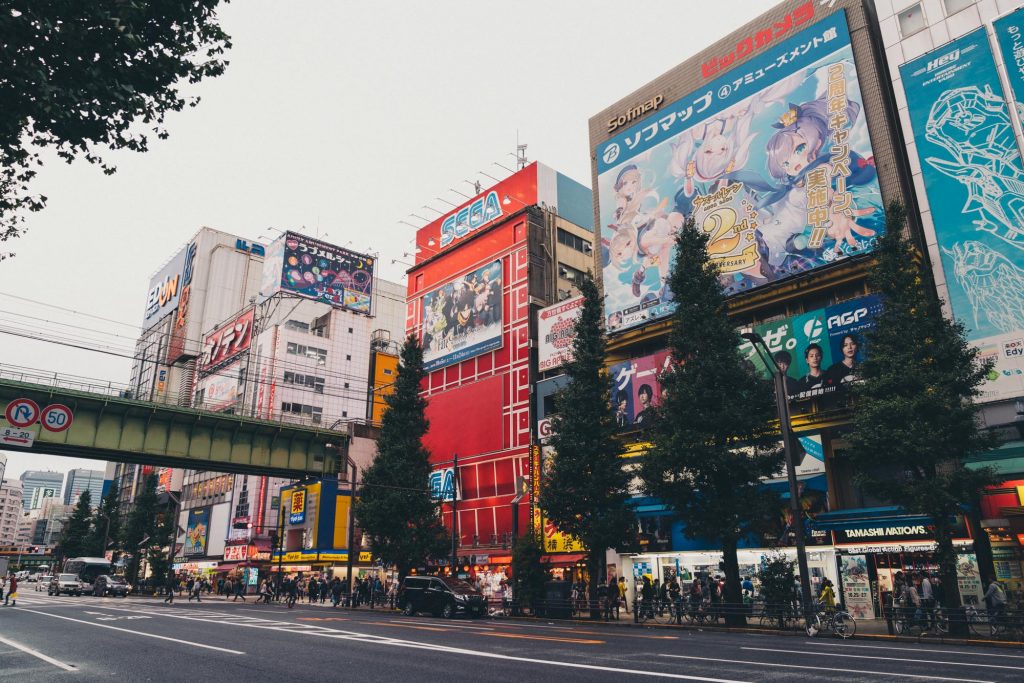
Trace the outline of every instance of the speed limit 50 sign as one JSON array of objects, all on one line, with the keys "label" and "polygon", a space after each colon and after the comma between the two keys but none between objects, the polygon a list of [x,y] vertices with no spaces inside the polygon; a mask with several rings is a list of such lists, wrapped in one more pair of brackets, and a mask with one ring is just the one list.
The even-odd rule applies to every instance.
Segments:
[{"label": "speed limit 50 sign", "polygon": [[73,421],[73,415],[71,409],[64,405],[60,404],[52,404],[43,409],[41,413],[40,420],[43,428],[51,432],[62,432],[68,429],[71,425]]}]

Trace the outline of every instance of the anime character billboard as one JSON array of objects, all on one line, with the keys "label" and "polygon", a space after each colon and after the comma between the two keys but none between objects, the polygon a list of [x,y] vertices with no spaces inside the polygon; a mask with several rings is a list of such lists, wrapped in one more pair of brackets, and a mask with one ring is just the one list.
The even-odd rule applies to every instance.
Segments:
[{"label": "anime character billboard", "polygon": [[422,301],[422,336],[424,355],[424,370],[431,371],[501,347],[503,318],[502,291],[502,262],[497,260],[478,269],[425,295]]},{"label": "anime character billboard", "polygon": [[287,232],[270,246],[265,253],[260,295],[263,300],[280,291],[285,291],[341,308],[367,314],[371,312],[372,291],[375,259],[297,233]]},{"label": "anime character billboard", "polygon": [[186,527],[183,555],[187,556],[206,555],[209,533],[211,508],[207,507],[195,508],[189,511]]},{"label": "anime character billboard", "polygon": [[667,282],[674,255],[675,237],[689,216],[708,235],[710,256],[720,269],[722,286],[727,294],[737,294],[872,250],[884,229],[882,204],[845,15],[839,11],[811,26],[810,15],[796,13],[791,21],[803,29],[696,92],[659,109],[643,121],[596,147],[599,207],[607,329],[613,333],[669,315],[675,306]]},{"label": "anime character billboard", "polygon": [[986,399],[1016,396],[1024,389],[1024,258],[1024,172],[1012,121],[984,27],[900,67],[910,118],[946,282],[948,300],[956,317],[967,327],[967,338],[978,346],[983,357],[996,360],[996,367],[983,390]]},{"label": "anime character billboard", "polygon": [[[835,394],[853,381],[856,369],[866,356],[866,334],[874,325],[883,303],[878,296],[870,295],[837,304],[803,314],[756,326],[753,330],[761,335],[785,377],[787,392],[790,400],[803,400]],[[740,348],[741,353],[766,377],[771,376],[763,360],[749,342],[744,342]]]},{"label": "anime character billboard", "polygon": [[671,366],[671,354],[667,349],[650,355],[625,361],[614,365],[610,368],[611,388],[611,399],[615,414],[618,429],[623,432],[642,429],[649,425],[653,415],[653,408],[661,405],[662,393],[659,375]]}]

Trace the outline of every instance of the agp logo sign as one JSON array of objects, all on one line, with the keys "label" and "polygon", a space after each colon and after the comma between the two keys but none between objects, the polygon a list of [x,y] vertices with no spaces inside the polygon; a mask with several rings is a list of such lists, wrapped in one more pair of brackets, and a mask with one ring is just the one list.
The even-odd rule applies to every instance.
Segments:
[{"label": "agp logo sign", "polygon": [[860,308],[853,311],[848,311],[838,315],[830,316],[827,321],[829,330],[836,328],[834,327],[853,325],[858,323],[868,315],[868,308]]}]

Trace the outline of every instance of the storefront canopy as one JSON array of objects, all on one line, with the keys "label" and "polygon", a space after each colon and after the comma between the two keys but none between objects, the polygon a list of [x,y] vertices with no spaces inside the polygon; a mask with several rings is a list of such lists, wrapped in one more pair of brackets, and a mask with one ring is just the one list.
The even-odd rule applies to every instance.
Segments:
[{"label": "storefront canopy", "polygon": [[582,553],[571,553],[569,554],[543,555],[540,559],[541,563],[555,565],[572,565],[586,558],[586,554]]},{"label": "storefront canopy", "polygon": [[928,525],[932,523],[930,516],[918,514],[907,514],[903,508],[896,506],[851,509],[820,513],[810,522],[810,526],[813,530],[822,531],[868,529],[886,526],[911,525]]},{"label": "storefront canopy", "polygon": [[983,467],[991,467],[1000,475],[1014,475],[1024,473],[1024,440],[1010,440],[1003,443],[997,448],[982,454],[975,455],[967,459],[964,465],[967,469],[979,469]]}]

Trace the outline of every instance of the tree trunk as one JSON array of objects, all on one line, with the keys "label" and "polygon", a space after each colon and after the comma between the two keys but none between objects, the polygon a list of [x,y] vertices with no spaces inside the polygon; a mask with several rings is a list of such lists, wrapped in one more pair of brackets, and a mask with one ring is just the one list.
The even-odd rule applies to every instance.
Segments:
[{"label": "tree trunk", "polygon": [[722,541],[723,560],[726,579],[724,598],[724,609],[726,626],[746,626],[746,620],[742,610],[742,601],[741,586],[737,553],[738,540],[733,537]]},{"label": "tree trunk", "polygon": [[961,604],[956,570],[957,558],[951,535],[951,529],[948,523],[936,523],[935,530],[937,547],[935,552],[935,556],[940,568],[939,572],[943,587],[944,597],[944,607],[951,609],[959,608]]},{"label": "tree trunk", "polygon": [[981,525],[981,513],[976,507],[971,506],[965,515],[970,534],[974,541],[974,547],[982,586],[986,588],[994,577],[994,564],[990,540],[987,533]]},{"label": "tree trunk", "polygon": [[597,592],[601,570],[602,558],[604,550],[599,551],[591,549],[588,554],[588,559],[587,566],[589,574],[588,579],[588,593],[591,619],[599,621],[602,617],[602,608],[597,599]]}]

